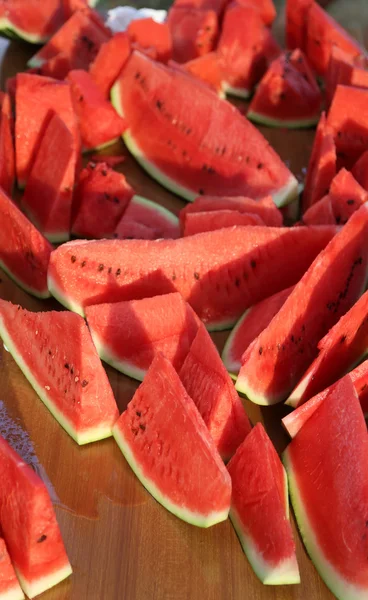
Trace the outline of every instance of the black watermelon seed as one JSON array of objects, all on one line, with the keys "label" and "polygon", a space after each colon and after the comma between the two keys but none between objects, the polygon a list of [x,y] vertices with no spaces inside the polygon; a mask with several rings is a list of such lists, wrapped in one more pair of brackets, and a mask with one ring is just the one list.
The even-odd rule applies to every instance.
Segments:
[{"label": "black watermelon seed", "polygon": [[257,165],[257,169],[259,169],[259,170],[263,168],[263,163],[258,163]]},{"label": "black watermelon seed", "polygon": [[101,169],[101,173],[103,176],[107,176],[107,172],[104,168],[102,171]]},{"label": "black watermelon seed", "polygon": [[112,270],[112,267],[109,267],[108,272],[108,274],[111,274]]},{"label": "black watermelon seed", "polygon": [[84,261],[86,260],[82,261],[81,266],[82,267],[84,267],[86,265],[86,261]]},{"label": "black watermelon seed", "polygon": [[194,277],[197,281],[198,280],[200,279],[200,274],[198,272],[194,272]]},{"label": "black watermelon seed", "polygon": [[141,412],[140,411],[136,411],[136,415],[139,417],[141,417]]},{"label": "black watermelon seed", "polygon": [[70,364],[66,363],[65,362],[64,367],[69,370],[69,365]]},{"label": "black watermelon seed", "polygon": [[121,274],[121,270],[119,267],[116,271],[116,276],[119,276]]},{"label": "black watermelon seed", "polygon": [[204,195],[204,191],[202,188],[198,190],[198,191],[200,195]]},{"label": "black watermelon seed", "polygon": [[347,204],[350,205],[352,205],[356,202],[352,199],[348,199],[350,200],[347,200]]},{"label": "black watermelon seed", "polygon": [[176,275],[174,272],[172,275],[172,281],[175,281],[176,279]]},{"label": "black watermelon seed", "polygon": [[71,262],[74,263],[75,263],[77,259],[75,255],[72,255],[71,258]]},{"label": "black watermelon seed", "polygon": [[98,268],[98,271],[103,271],[104,269],[104,265],[102,264],[100,264]]},{"label": "black watermelon seed", "polygon": [[142,431],[145,431],[146,427],[144,424],[140,423],[139,426]]},{"label": "black watermelon seed", "polygon": [[47,538],[47,537],[44,533],[37,541],[37,543],[41,543],[45,541]]},{"label": "black watermelon seed", "polygon": [[251,260],[251,266],[253,269],[256,268],[256,262],[255,260]]},{"label": "black watermelon seed", "polygon": [[261,356],[263,352],[263,348],[261,346],[259,349],[259,353]]},{"label": "black watermelon seed", "polygon": [[347,337],[346,335],[342,335],[340,339],[340,343],[344,343],[346,341]]},{"label": "black watermelon seed", "polygon": [[88,385],[88,381],[84,379],[81,383],[81,384],[83,388],[87,386]]}]

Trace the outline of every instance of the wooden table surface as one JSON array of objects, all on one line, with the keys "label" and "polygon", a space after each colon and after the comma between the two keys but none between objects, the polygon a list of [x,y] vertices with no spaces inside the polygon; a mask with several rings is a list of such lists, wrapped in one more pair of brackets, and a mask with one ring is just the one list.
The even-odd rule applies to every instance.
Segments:
[{"label": "wooden table surface", "polygon": [[[330,600],[334,598],[319,577],[306,554],[292,516],[302,583],[298,586],[265,587],[259,582],[246,560],[229,520],[206,530],[185,524],[168,512],[150,496],[135,477],[112,438],[80,448],[58,424],[41,402],[8,353],[0,346],[0,431],[20,454],[42,477],[49,489],[74,573],[72,577],[42,596],[46,600],[314,600]],[[282,131],[263,128],[262,130],[296,175],[301,176],[307,163],[314,135],[313,131]],[[148,177],[128,154],[121,142],[114,147],[114,152],[126,154],[128,158],[121,169],[137,192],[162,204],[177,213],[185,203],[166,191]],[[3,90],[5,78],[23,69],[34,48],[22,43],[0,39],[1,80]],[[260,409],[246,401],[246,409],[252,421],[262,420],[278,451],[283,450],[288,441],[280,425],[280,419],[287,411],[281,406]],[[54,300],[38,301],[18,288],[0,271],[0,297],[18,303],[31,310],[46,310],[60,307]],[[120,411],[124,410],[133,395],[138,383],[106,366]],[[228,334],[224,331],[213,336],[220,350]],[[341,11],[342,1],[335,6]]]}]

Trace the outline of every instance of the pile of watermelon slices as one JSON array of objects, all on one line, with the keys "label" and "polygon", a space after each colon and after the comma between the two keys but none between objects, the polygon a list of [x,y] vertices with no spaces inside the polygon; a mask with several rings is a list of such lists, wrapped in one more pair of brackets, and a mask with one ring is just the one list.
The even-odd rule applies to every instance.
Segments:
[{"label": "pile of watermelon slices", "polygon": [[[298,584],[301,579],[293,530],[289,515],[289,494],[305,547],[325,583],[339,600],[360,600],[368,596],[368,437],[364,418],[368,413],[368,115],[368,65],[365,50],[315,0],[286,0],[285,49],[274,39],[271,27],[277,13],[271,0],[175,0],[164,23],[142,18],[114,35],[88,0],[0,0],[0,31],[41,45],[24,71],[8,81],[0,101],[0,266],[24,292],[40,299],[36,313],[0,298],[0,337],[43,404],[78,446],[113,437],[138,479],[158,502],[183,521],[201,527],[212,527],[229,516],[245,554],[257,577],[266,585]],[[32,598],[72,574],[46,486],[0,436],[0,598]],[[290,227],[283,220],[299,202],[300,183],[253,122],[277,128],[316,127],[299,212]],[[263,425],[249,421],[249,402],[264,406],[285,402],[292,409],[281,422],[292,439],[281,460]],[[103,363],[141,383],[121,415]],[[126,168],[126,149],[152,178],[190,204],[174,203],[149,199],[141,170]],[[209,332],[231,329],[221,356]],[[51,296],[68,310],[48,310],[40,301]],[[236,108],[229,97],[251,98],[245,110]]]}]

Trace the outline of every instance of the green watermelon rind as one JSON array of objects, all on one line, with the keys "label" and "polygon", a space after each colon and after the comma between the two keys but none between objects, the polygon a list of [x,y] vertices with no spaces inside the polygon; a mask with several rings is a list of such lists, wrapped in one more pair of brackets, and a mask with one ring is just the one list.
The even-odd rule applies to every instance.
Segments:
[{"label": "green watermelon rind", "polygon": [[238,88],[226,83],[223,83],[223,89],[226,95],[229,95],[234,96],[238,98],[245,99],[249,99],[252,93],[251,90],[245,89],[247,88]]},{"label": "green watermelon rind", "polygon": [[267,397],[263,396],[264,395],[259,395],[253,391],[251,387],[248,386],[246,379],[243,375],[240,379],[238,375],[237,381],[236,379],[235,389],[243,395],[249,400],[253,403],[262,406],[268,406],[282,402],[282,398],[277,397],[273,399],[268,395]]},{"label": "green watermelon rind", "polygon": [[286,405],[295,408],[299,407],[301,397],[306,389],[313,374],[312,371],[307,377],[303,377],[295,388],[285,402]]},{"label": "green watermelon rind", "polygon": [[178,227],[178,233],[179,231],[179,218],[167,208],[161,205],[156,202],[139,195],[134,195],[131,201],[139,205],[152,209],[166,219],[167,223]]},{"label": "green watermelon rind", "polygon": [[72,568],[69,563],[60,569],[51,574],[44,577],[40,577],[36,580],[32,582],[27,581],[21,574],[15,566],[15,570],[21,586],[28,598],[34,598],[68,578],[72,573]]},{"label": "green watermelon rind", "polygon": [[274,119],[274,118],[252,111],[247,111],[247,118],[253,122],[266,126],[279,128],[298,129],[311,128],[316,126],[319,122],[320,114],[310,118],[305,119],[291,120]]},{"label": "green watermelon rind", "polygon": [[83,147],[82,150],[82,154],[87,154],[91,152],[98,152],[102,151],[112,145],[119,142],[120,138],[120,136],[118,136],[98,146],[94,147],[87,147],[89,148]]},{"label": "green watermelon rind", "polygon": [[88,322],[88,317],[87,322],[89,326],[92,339],[100,359],[122,373],[138,381],[143,381],[147,371],[136,366],[128,361],[122,361],[120,358],[109,351],[106,346]]},{"label": "green watermelon rind", "polygon": [[49,233],[44,231],[33,214],[29,207],[22,203],[22,208],[24,212],[28,218],[32,223],[42,234],[50,243],[56,243],[54,244],[62,243],[66,242],[70,240],[70,231],[62,231]]},{"label": "green watermelon rind", "polygon": [[229,516],[246,556],[256,575],[264,585],[291,585],[300,583],[300,578],[299,571],[295,556],[289,559],[284,561],[276,568],[269,565],[263,560],[261,555],[258,551],[251,537],[244,532],[240,519],[236,511],[232,506]]},{"label": "green watermelon rind", "polygon": [[49,271],[48,272],[47,279],[47,283],[50,294],[62,305],[71,311],[77,313],[84,318],[85,316],[84,310],[82,306],[71,300],[61,291],[51,275]]},{"label": "green watermelon rind", "polygon": [[0,259],[0,267],[12,280],[15,284],[25,291],[34,296],[41,299],[46,299],[51,297],[51,294],[49,290],[47,284],[43,293],[31,287],[26,284],[20,279],[15,275],[12,272],[8,266],[6,266]]},{"label": "green watermelon rind", "polygon": [[40,385],[34,377],[15,346],[0,315],[0,335],[6,347],[30,384],[33,388],[39,397],[54,417],[69,435],[75,440],[78,445],[82,445],[107,438],[112,436],[111,423],[79,432],[75,429],[73,424],[67,419],[55,405],[49,396],[46,389]]},{"label": "green watermelon rind", "polygon": [[161,492],[158,488],[149,478],[144,475],[133,454],[128,443],[125,439],[117,423],[113,428],[113,435],[120,449],[129,465],[146,490],[165,508],[170,512],[182,520],[190,524],[203,528],[207,528],[226,520],[229,512],[228,509],[221,511],[211,513],[207,515],[193,512],[172,502],[167,498],[163,496]]},{"label": "green watermelon rind", "polygon": [[8,37],[17,39],[21,39],[33,44],[43,44],[47,42],[49,38],[48,36],[41,36],[37,34],[32,34],[15,26],[10,20],[4,17],[0,19],[0,33]]},{"label": "green watermelon rind", "polygon": [[12,588],[8,588],[6,591],[2,592],[1,597],[0,595],[1,600],[24,600],[25,597],[23,593],[19,583],[18,582],[14,583],[14,584]]},{"label": "green watermelon rind", "polygon": [[231,356],[232,346],[235,338],[237,334],[245,319],[248,317],[251,310],[251,306],[250,308],[246,310],[235,325],[227,339],[222,352],[222,360],[226,368],[231,376],[236,379],[241,367],[241,361],[235,361]]},{"label": "green watermelon rind", "polygon": [[291,458],[290,458],[288,448],[283,452],[283,462],[287,472],[289,484],[289,490],[292,504],[299,530],[308,554],[312,561],[316,569],[327,586],[338,600],[365,600],[368,596],[368,589],[360,588],[350,584],[340,576],[338,572],[331,565],[321,551],[305,510],[296,480]]}]

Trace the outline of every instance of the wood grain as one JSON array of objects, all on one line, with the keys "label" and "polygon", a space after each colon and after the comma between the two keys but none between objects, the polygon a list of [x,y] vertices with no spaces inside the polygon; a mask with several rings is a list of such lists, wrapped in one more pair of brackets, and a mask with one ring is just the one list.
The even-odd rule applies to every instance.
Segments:
[{"label": "wood grain", "polygon": [[[266,587],[259,583],[247,561],[229,521],[204,531],[181,522],[156,503],[135,478],[112,438],[80,449],[57,423],[38,398],[8,353],[1,347],[0,386],[0,433],[9,438],[14,446],[42,477],[49,488],[74,572],[73,577],[42,596],[46,600],[272,600],[330,600],[334,598],[320,579],[307,556],[293,522],[302,581],[300,586]],[[296,175],[300,176],[306,166],[314,135],[313,131],[282,131],[263,128],[263,132]],[[158,202],[177,213],[185,204],[149,179],[119,142],[113,149],[117,154],[125,153],[128,157],[121,169],[137,192]],[[26,61],[34,50],[24,43],[0,40],[1,79],[3,90],[6,78],[25,68]],[[263,421],[278,450],[282,451],[288,441],[279,422],[287,410],[279,406],[261,409],[246,401],[246,409],[253,422]],[[61,309],[54,300],[38,301],[18,289],[5,274],[0,273],[0,297],[18,303],[31,310]],[[124,410],[139,384],[106,366],[120,411]],[[220,350],[228,333],[219,333],[213,336]]]}]

